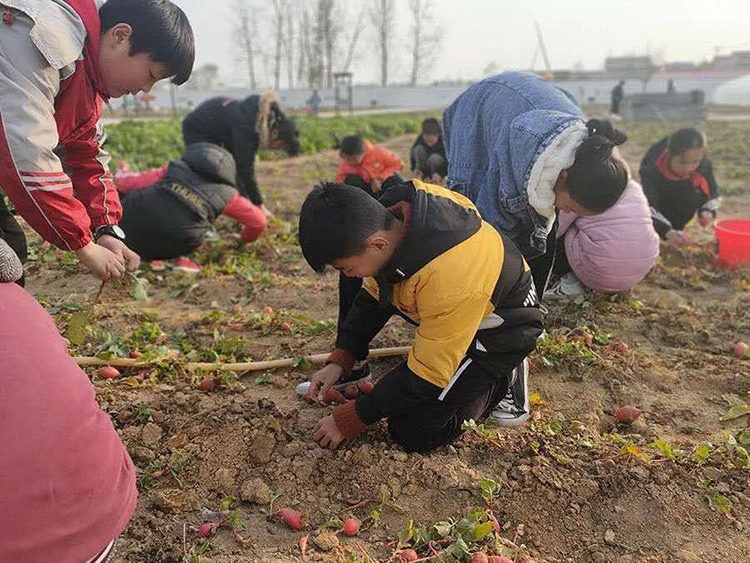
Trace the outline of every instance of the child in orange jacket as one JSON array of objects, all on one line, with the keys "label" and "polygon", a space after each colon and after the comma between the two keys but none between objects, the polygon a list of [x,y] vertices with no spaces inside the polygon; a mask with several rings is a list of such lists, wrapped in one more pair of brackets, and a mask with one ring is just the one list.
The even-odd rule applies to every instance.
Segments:
[{"label": "child in orange jacket", "polygon": [[382,147],[375,146],[358,134],[343,138],[340,144],[340,160],[336,178],[336,182],[362,188],[373,197],[379,197],[383,184],[388,178],[399,173],[402,166],[400,158],[392,152]]}]

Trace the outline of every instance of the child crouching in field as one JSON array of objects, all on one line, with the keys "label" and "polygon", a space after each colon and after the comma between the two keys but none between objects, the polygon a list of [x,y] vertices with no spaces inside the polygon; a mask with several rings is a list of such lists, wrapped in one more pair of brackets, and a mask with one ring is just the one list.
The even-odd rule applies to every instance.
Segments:
[{"label": "child crouching in field", "polygon": [[3,387],[0,409],[0,443],[2,447],[0,510],[0,561],[17,563],[57,562],[62,563],[105,562],[112,553],[116,537],[125,529],[136,506],[137,496],[135,468],[108,416],[100,408],[95,399],[94,389],[85,373],[71,359],[51,317],[24,289],[14,283],[22,274],[20,261],[4,241],[0,238],[0,318],[14,320],[0,325],[0,377]]},{"label": "child crouching in field", "polygon": [[483,220],[474,206],[467,198],[446,189],[416,180],[393,186],[377,201],[358,189],[338,184],[320,184],[308,195],[300,214],[299,239],[304,256],[313,269],[320,272],[329,264],[346,275],[367,278],[338,333],[336,346],[325,367],[314,375],[306,397],[321,401],[328,389],[348,374],[357,361],[366,357],[370,342],[394,313],[419,326],[408,359],[381,379],[371,393],[339,406],[320,421],[313,437],[323,446],[332,449],[361,432],[365,427],[386,417],[392,438],[409,451],[426,452],[449,443],[461,434],[463,421],[488,417],[501,399],[535,345],[543,325],[528,265],[512,242]]},{"label": "child crouching in field", "polygon": [[355,135],[343,138],[340,144],[340,160],[335,182],[361,188],[374,197],[378,197],[387,179],[399,173],[402,167],[402,162],[396,154],[382,147],[373,145],[361,136]]},{"label": "child crouching in field", "polygon": [[447,176],[448,164],[439,121],[433,117],[423,120],[421,133],[416,139],[411,149],[411,170],[417,178],[436,183],[441,182]]},{"label": "child crouching in field", "polygon": [[684,128],[661,140],[650,148],[642,160],[640,171],[641,180],[645,194],[651,207],[654,228],[661,238],[676,246],[686,245],[692,242],[683,229],[696,216],[699,222],[705,229],[715,220],[720,204],[719,192],[711,161],[707,155],[707,141],[705,135],[695,128]]},{"label": "child crouching in field", "polygon": [[137,173],[131,173],[121,169],[115,175],[115,181],[121,196],[123,215],[120,223],[129,246],[144,259],[151,261],[152,269],[161,270],[165,268],[161,261],[174,258],[174,269],[190,273],[200,272],[200,266],[185,256],[199,248],[204,236],[221,213],[242,223],[244,227],[241,237],[241,242],[254,242],[266,228],[266,216],[262,209],[241,196],[235,186],[236,168],[234,159],[229,151],[209,143],[196,143],[187,147],[182,156],[158,169]]}]

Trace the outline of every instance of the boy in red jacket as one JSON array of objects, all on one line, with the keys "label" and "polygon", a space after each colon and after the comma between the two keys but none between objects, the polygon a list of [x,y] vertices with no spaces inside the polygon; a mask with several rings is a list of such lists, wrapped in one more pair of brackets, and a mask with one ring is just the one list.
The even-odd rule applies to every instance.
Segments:
[{"label": "boy in red jacket", "polygon": [[374,197],[379,197],[384,182],[389,178],[399,173],[402,167],[402,162],[398,156],[385,148],[373,145],[360,135],[346,136],[340,143],[340,160],[336,178],[336,182],[364,189],[368,194]]},{"label": "boy in red jacket", "polygon": [[[62,249],[75,251],[81,263],[101,279],[117,278],[138,266],[140,258],[126,246],[122,230],[117,226],[123,211],[107,165],[109,157],[101,148],[105,138],[100,120],[103,103],[129,93],[149,92],[156,82],[170,76],[175,84],[183,84],[191,75],[194,59],[194,36],[184,12],[167,0],[108,0],[98,11],[96,0],[1,0],[0,9],[1,22],[0,47],[0,185],[18,212],[42,237]],[[24,261],[26,254],[26,242],[22,232],[0,196],[0,234]]]}]

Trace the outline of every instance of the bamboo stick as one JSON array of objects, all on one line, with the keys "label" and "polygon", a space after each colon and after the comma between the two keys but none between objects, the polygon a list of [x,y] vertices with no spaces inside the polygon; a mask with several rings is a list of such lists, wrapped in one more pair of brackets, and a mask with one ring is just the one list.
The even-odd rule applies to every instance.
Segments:
[{"label": "bamboo stick", "polygon": [[[240,372],[255,371],[292,367],[297,359],[293,358],[284,358],[286,359],[238,363],[187,363],[179,365],[186,370],[211,371],[236,371]],[[102,366],[106,365],[116,367],[148,367],[157,362],[140,362],[136,359],[126,358],[114,358],[106,360],[95,357],[75,357],[74,359],[79,366]],[[369,357],[382,357],[406,355],[412,347],[404,346],[369,350]],[[329,355],[328,353],[304,356],[306,361],[312,364],[321,364],[325,362]]]}]

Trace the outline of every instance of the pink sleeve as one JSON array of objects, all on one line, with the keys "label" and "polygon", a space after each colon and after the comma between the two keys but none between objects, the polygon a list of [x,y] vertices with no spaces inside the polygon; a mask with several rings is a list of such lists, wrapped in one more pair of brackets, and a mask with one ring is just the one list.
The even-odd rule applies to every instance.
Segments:
[{"label": "pink sleeve", "polygon": [[237,193],[227,206],[223,209],[223,214],[242,223],[245,227],[242,234],[242,242],[254,242],[262,233],[266,227],[267,223],[265,214],[262,209],[241,196]]},{"label": "pink sleeve", "polygon": [[559,215],[558,222],[557,235],[556,233],[557,238],[562,238],[571,225],[580,217],[574,213],[568,212],[560,212]]},{"label": "pink sleeve", "polygon": [[118,191],[124,193],[145,188],[161,180],[165,176],[168,166],[168,163],[159,168],[138,172],[131,172],[117,171],[114,176],[115,183]]}]

